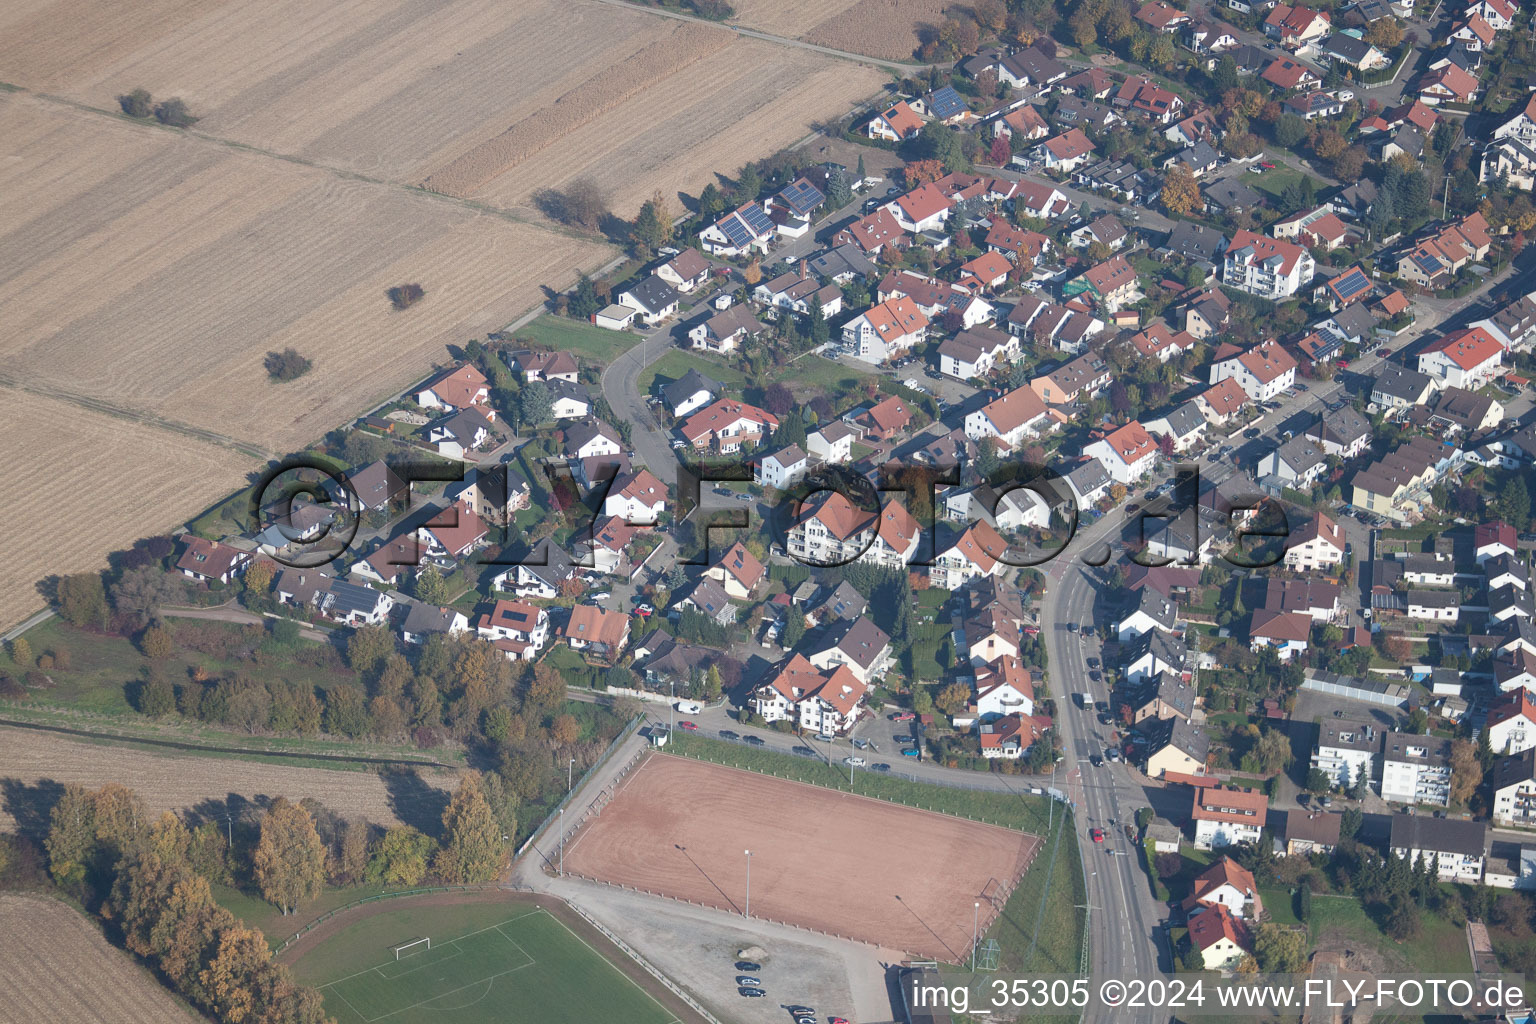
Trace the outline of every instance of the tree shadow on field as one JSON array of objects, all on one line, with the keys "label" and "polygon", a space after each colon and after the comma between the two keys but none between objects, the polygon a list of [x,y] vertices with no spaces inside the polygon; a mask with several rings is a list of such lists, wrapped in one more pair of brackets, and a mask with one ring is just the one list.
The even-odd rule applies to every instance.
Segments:
[{"label": "tree shadow on field", "polygon": [[204,823],[211,822],[223,825],[240,825],[249,813],[254,816],[270,804],[271,798],[264,796],[248,799],[241,794],[229,793],[223,798],[205,798],[188,809],[183,815],[188,828],[195,828]]},{"label": "tree shadow on field", "polygon": [[17,833],[39,839],[46,838],[50,828],[52,810],[64,793],[64,785],[52,779],[44,779],[30,785],[17,778],[0,779],[0,806],[15,820]]},{"label": "tree shadow on field", "polygon": [[434,838],[438,837],[441,830],[443,813],[449,801],[449,793],[427,784],[414,769],[383,772],[382,777],[388,794],[391,811],[403,822]]}]

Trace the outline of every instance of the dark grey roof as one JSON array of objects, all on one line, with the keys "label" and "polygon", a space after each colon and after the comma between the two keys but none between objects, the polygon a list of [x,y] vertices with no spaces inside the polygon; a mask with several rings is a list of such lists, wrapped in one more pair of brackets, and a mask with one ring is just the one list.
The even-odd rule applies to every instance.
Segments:
[{"label": "dark grey roof", "polygon": [[1026,78],[1031,82],[1038,85],[1052,82],[1066,76],[1069,70],[1062,64],[1033,46],[1003,59],[1003,65],[1017,77]]},{"label": "dark grey roof", "polygon": [[618,430],[596,418],[578,420],[564,428],[565,451],[572,453],[578,451],[585,445],[599,436],[606,437],[621,448],[623,447]]},{"label": "dark grey roof", "polygon": [[1201,170],[1215,165],[1220,159],[1219,153],[1205,141],[1201,140],[1194,145],[1189,147],[1178,153],[1175,159],[1193,170]]},{"label": "dark grey roof", "polygon": [[446,633],[454,621],[455,615],[452,609],[417,603],[413,603],[403,625],[404,631],[417,635],[432,633]]},{"label": "dark grey roof", "polygon": [[724,391],[724,386],[719,382],[705,375],[695,368],[690,368],[683,377],[666,385],[662,390],[662,397],[670,407],[675,408],[701,390],[709,392],[713,397],[719,397]]},{"label": "dark grey roof", "polygon": [[1395,814],[1391,816],[1390,848],[1394,850],[1416,850],[1472,856],[1485,856],[1487,849],[1487,825],[1481,822],[1406,814]]},{"label": "dark grey roof", "polygon": [[544,381],[549,393],[552,402],[564,398],[573,399],[589,405],[591,404],[591,397],[589,391],[584,385],[559,379]]},{"label": "dark grey roof", "polygon": [[407,492],[407,485],[385,462],[377,461],[349,474],[347,480],[361,502],[370,507],[376,507],[403,497]]},{"label": "dark grey roof", "polygon": [[370,612],[375,609],[382,594],[370,587],[354,584],[344,580],[334,580],[329,588],[334,608],[342,613],[359,612]]},{"label": "dark grey roof", "polygon": [[[550,539],[546,539],[535,546],[519,565],[552,588],[557,588],[560,583],[573,575],[572,563],[564,547],[555,543]],[[543,561],[546,564],[531,564]]]},{"label": "dark grey roof", "polygon": [[1161,418],[1166,420],[1175,439],[1184,437],[1202,428],[1206,421],[1196,402],[1190,401],[1168,412]]},{"label": "dark grey roof", "polygon": [[1155,630],[1145,634],[1127,646],[1123,652],[1125,664],[1131,664],[1150,653],[1163,663],[1174,667],[1183,668],[1187,659],[1187,648],[1182,637]]},{"label": "dark grey roof", "polygon": [[1208,202],[1224,209],[1236,207],[1250,208],[1261,202],[1262,196],[1255,190],[1237,181],[1224,180],[1207,184],[1203,188],[1203,194]]},{"label": "dark grey roof", "polygon": [[1364,302],[1354,302],[1337,311],[1331,319],[1338,325],[1347,339],[1357,341],[1368,336],[1375,326],[1376,319]]},{"label": "dark grey roof", "polygon": [[848,275],[870,278],[878,274],[878,268],[856,244],[848,243],[812,256],[807,262],[808,268],[823,278],[831,279]]},{"label": "dark grey roof", "polygon": [[1364,752],[1379,756],[1383,746],[1384,735],[1381,730],[1356,723],[1328,722],[1321,726],[1318,742],[1319,749],[1324,747]]},{"label": "dark grey roof", "polygon": [[1064,474],[1078,493],[1087,494],[1109,484],[1111,478],[1105,466],[1097,459],[1090,459]]},{"label": "dark grey roof", "polygon": [[1362,436],[1369,437],[1372,432],[1370,421],[1351,406],[1344,406],[1337,410],[1322,413],[1317,423],[1307,429],[1306,436],[1335,443],[1346,447]]},{"label": "dark grey roof", "polygon": [[648,277],[624,290],[624,294],[630,295],[652,314],[658,313],[680,301],[680,294],[673,286],[653,273]]},{"label": "dark grey roof", "polygon": [[[1387,760],[1433,766],[1444,766],[1450,763],[1451,740],[1447,738],[1392,731],[1385,734],[1383,745],[1383,758]],[[1423,595],[1425,591],[1416,591],[1416,595]]]},{"label": "dark grey roof", "polygon": [[1204,730],[1180,716],[1142,724],[1148,738],[1148,753],[1152,754],[1171,746],[1203,764],[1207,759],[1209,748],[1209,740]]},{"label": "dark grey roof", "polygon": [[1126,618],[1138,611],[1151,618],[1157,625],[1166,630],[1173,630],[1178,621],[1178,608],[1174,603],[1153,588],[1141,588],[1134,610],[1124,617]]},{"label": "dark grey roof", "polygon": [[850,621],[863,615],[868,606],[868,602],[861,593],[844,579],[813,606],[813,610],[825,613],[836,618]]},{"label": "dark grey roof", "polygon": [[701,577],[686,599],[700,611],[712,618],[726,614],[728,609],[730,615],[734,616],[735,611],[724,588],[720,583],[709,577]]},{"label": "dark grey roof", "polygon": [[488,435],[492,429],[491,421],[476,408],[464,408],[431,423],[431,430],[446,431],[455,441],[468,442],[473,440],[479,430],[484,430]]},{"label": "dark grey roof", "polygon": [[1416,401],[1431,381],[1428,376],[1413,369],[1394,363],[1385,363],[1381,368],[1372,385],[1372,393],[1380,393],[1395,398],[1408,401]]},{"label": "dark grey roof", "polygon": [[1192,258],[1212,261],[1225,250],[1229,241],[1220,231],[1189,221],[1180,221],[1175,226],[1164,246],[1169,251]]},{"label": "dark grey roof", "polygon": [[851,621],[844,619],[833,624],[817,650],[823,651],[835,648],[841,651],[845,656],[866,671],[873,665],[880,654],[888,649],[891,637],[872,622],[869,618],[862,616]]},{"label": "dark grey roof", "polygon": [[1320,47],[1324,53],[1336,56],[1357,64],[1366,57],[1372,48],[1370,44],[1361,39],[1342,33],[1335,33],[1327,38]]}]

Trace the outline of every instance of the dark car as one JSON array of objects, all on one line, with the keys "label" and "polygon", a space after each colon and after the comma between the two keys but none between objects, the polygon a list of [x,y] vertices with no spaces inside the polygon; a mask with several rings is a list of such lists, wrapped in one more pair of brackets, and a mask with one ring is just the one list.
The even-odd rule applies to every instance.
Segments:
[{"label": "dark car", "polygon": [[1102,677],[1101,673],[1096,670],[1089,671],[1089,677],[1091,681],[1097,682],[1101,681]]},{"label": "dark car", "polygon": [[1098,657],[1090,657],[1086,659],[1086,663],[1089,668],[1098,668],[1100,663]]},{"label": "dark car", "polygon": [[1107,713],[1103,713],[1098,716],[1098,720],[1100,724],[1111,724],[1113,720],[1111,715]]},{"label": "dark car", "polygon": [[1137,835],[1135,829],[1130,825],[1125,825],[1125,833],[1128,839],[1133,842],[1136,841]]},{"label": "dark car", "polygon": [[1103,766],[1104,762],[1103,758],[1095,753],[1090,759],[1092,766],[1096,768]]},{"label": "dark car", "polygon": [[1095,705],[1095,710],[1102,712],[1106,712],[1110,710],[1108,702],[1104,701],[1098,701]]},{"label": "dark car", "polygon": [[751,961],[742,960],[738,961],[734,964],[734,969],[743,972],[756,972],[761,970],[761,965]]},{"label": "dark car", "polygon": [[893,737],[894,742],[900,744],[912,742],[912,737],[907,734],[898,734]]},{"label": "dark car", "polygon": [[869,766],[869,770],[882,773],[891,771],[891,766],[887,763],[877,763]]},{"label": "dark car", "polygon": [[792,748],[793,753],[805,756],[815,756],[815,752],[811,747],[797,745]]},{"label": "dark car", "polygon": [[752,988],[743,986],[738,988],[739,995],[743,997],[754,998],[759,998],[764,997],[768,994],[761,988]]},{"label": "dark car", "polygon": [[1070,632],[1077,632],[1079,627],[1077,622],[1068,622],[1066,625],[1067,630]]},{"label": "dark car", "polygon": [[746,735],[743,741],[751,745],[760,746],[765,745],[765,741],[760,737],[753,735]]},{"label": "dark car", "polygon": [[1261,436],[1261,431],[1257,428],[1250,428],[1244,432],[1243,436],[1248,439],[1255,439]]},{"label": "dark car", "polygon": [[739,734],[731,730],[719,730],[719,737],[730,740],[740,739]]}]

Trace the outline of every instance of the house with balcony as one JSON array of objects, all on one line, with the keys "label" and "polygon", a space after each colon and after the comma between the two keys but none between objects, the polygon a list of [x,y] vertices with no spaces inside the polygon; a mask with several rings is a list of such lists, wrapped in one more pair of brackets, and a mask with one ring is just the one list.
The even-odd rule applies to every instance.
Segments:
[{"label": "house with balcony", "polygon": [[1296,360],[1273,338],[1242,351],[1228,342],[1219,346],[1214,356],[1209,376],[1209,383],[1214,385],[1228,378],[1235,379],[1249,398],[1256,402],[1268,402],[1294,387],[1297,365]]},{"label": "house with balcony", "polygon": [[497,600],[491,612],[481,615],[475,624],[476,633],[503,651],[509,660],[534,661],[547,642],[550,626],[548,610],[525,602],[502,599]]},{"label": "house with balcony", "polygon": [[1441,388],[1450,387],[1476,390],[1490,383],[1498,376],[1503,359],[1503,346],[1491,335],[1480,327],[1454,331],[1431,343],[1420,352],[1418,359],[1418,371],[1442,383]]},{"label": "house with balcony", "polygon": [[1321,725],[1316,749],[1310,758],[1310,767],[1324,773],[1332,786],[1346,791],[1352,788],[1363,775],[1368,780],[1374,779],[1383,744],[1383,733],[1371,726],[1357,723],[1326,722]]},{"label": "house with balcony", "polygon": [[1442,881],[1474,885],[1482,882],[1488,847],[1488,827],[1483,822],[1405,814],[1392,814],[1388,846],[1394,855],[1415,865],[1421,862],[1435,865],[1437,877]]},{"label": "house with balcony", "polygon": [[828,671],[819,670],[803,655],[796,653],[791,655],[772,672],[767,682],[756,690],[750,702],[753,711],[768,722],[789,721],[803,731],[817,734],[842,735],[852,728],[862,711],[867,688],[845,664]]},{"label": "house with balcony", "polygon": [[1265,824],[1268,806],[1267,797],[1260,791],[1215,785],[1194,787],[1192,796],[1191,819],[1194,825],[1194,844],[1197,849],[1208,850],[1259,841]]},{"label": "house with balcony", "polygon": [[1315,262],[1310,252],[1299,244],[1272,238],[1245,229],[1237,231],[1222,258],[1221,280],[1223,284],[1277,303],[1295,295],[1311,282],[1315,273]]},{"label": "house with balcony", "polygon": [[1384,735],[1382,754],[1382,774],[1380,794],[1385,801],[1407,804],[1448,805],[1451,774],[1451,741],[1447,738],[1390,731]]}]

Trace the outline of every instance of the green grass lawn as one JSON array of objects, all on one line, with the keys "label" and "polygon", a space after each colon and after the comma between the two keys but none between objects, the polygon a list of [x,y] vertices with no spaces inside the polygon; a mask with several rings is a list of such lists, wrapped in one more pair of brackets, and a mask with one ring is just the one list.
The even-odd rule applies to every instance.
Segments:
[{"label": "green grass lawn", "polygon": [[793,361],[777,378],[792,388],[814,388],[830,394],[846,394],[861,387],[868,381],[876,379],[877,375],[856,370],[818,355],[805,355]]},{"label": "green grass lawn", "polygon": [[247,892],[222,884],[213,884],[212,890],[215,901],[250,926],[260,928],[273,948],[279,946],[304,924],[356,901],[389,890],[374,886],[352,886],[326,887],[318,899],[301,907],[297,912],[285,918],[278,907],[268,902],[253,892]]},{"label": "green grass lawn", "polygon": [[1279,925],[1290,927],[1299,927],[1301,922],[1296,916],[1294,908],[1295,900],[1291,891],[1284,886],[1268,887],[1261,886],[1258,891],[1269,918]]},{"label": "green grass lawn", "polygon": [[545,314],[516,331],[516,337],[529,339],[559,350],[568,351],[575,355],[606,363],[626,351],[641,340],[639,335],[623,331],[611,331],[585,322]]},{"label": "green grass lawn", "polygon": [[739,391],[746,383],[746,376],[739,370],[716,357],[673,348],[644,370],[637,379],[637,390],[642,395],[649,395],[658,376],[670,381],[681,379],[690,369],[694,369],[728,387]]},{"label": "green grass lawn", "polygon": [[1291,183],[1299,183],[1303,176],[1302,172],[1278,163],[1275,168],[1256,175],[1244,173],[1242,181],[1258,191],[1265,193],[1277,199]]},{"label": "green grass lawn", "polygon": [[1378,928],[1358,900],[1348,897],[1314,895],[1309,926],[1310,946],[1317,949],[1370,949],[1383,958],[1386,971],[1427,974],[1471,973],[1471,962],[1463,932],[1448,921],[1428,913],[1422,914],[1422,926],[1418,937],[1405,941],[1392,940]]},{"label": "green grass lawn", "polygon": [[[672,1024],[677,1018],[548,911],[532,906],[509,907],[505,902],[448,906],[411,906],[408,901],[396,909],[363,918],[329,938],[293,965],[298,978],[321,989],[327,1014],[342,1024],[367,1024],[389,1018],[404,1020],[429,1019],[447,1024],[480,1024],[515,1019],[571,1024],[600,1020],[622,1020],[645,1024]],[[430,937],[431,944],[396,961],[393,946],[417,937]]]}]

